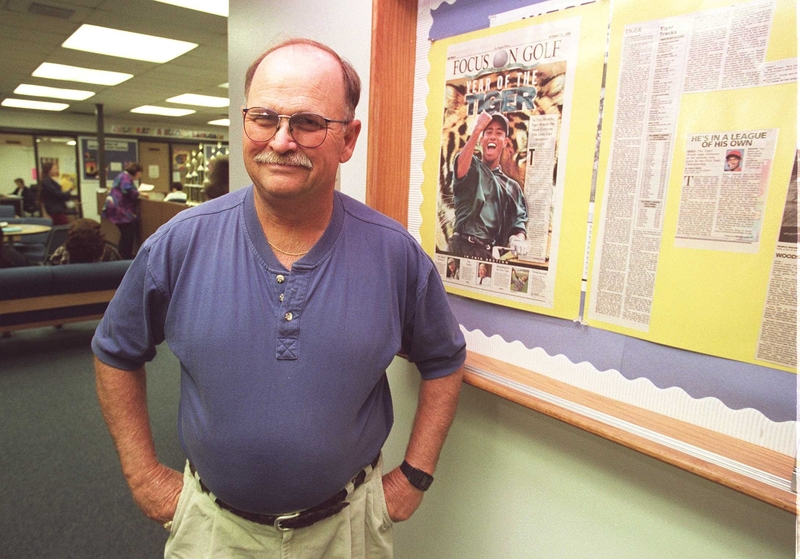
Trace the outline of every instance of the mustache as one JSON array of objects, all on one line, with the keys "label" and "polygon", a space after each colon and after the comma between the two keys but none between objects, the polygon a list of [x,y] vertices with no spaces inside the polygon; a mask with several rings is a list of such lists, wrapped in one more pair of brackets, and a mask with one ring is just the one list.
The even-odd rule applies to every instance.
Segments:
[{"label": "mustache", "polygon": [[290,166],[297,166],[312,169],[313,165],[308,157],[301,153],[295,152],[284,155],[278,154],[273,151],[264,151],[254,156],[253,160],[258,163],[274,164]]}]

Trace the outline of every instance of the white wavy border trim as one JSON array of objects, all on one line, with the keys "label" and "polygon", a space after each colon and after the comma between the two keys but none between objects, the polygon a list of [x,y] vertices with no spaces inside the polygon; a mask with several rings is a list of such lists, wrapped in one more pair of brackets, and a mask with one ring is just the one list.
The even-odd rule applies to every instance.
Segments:
[{"label": "white wavy border trim", "polygon": [[421,245],[422,241],[420,232],[422,224],[421,206],[423,202],[422,188],[423,182],[423,163],[425,159],[424,143],[426,138],[425,121],[427,114],[427,100],[429,89],[427,81],[430,71],[429,54],[430,48],[429,33],[433,23],[431,11],[441,4],[443,0],[420,0],[418,4],[418,15],[416,35],[415,74],[414,83],[411,144],[411,160],[408,211],[408,230]]},{"label": "white wavy border trim", "polygon": [[528,349],[519,341],[508,342],[498,335],[488,337],[480,330],[469,331],[462,326],[469,350],[485,356],[494,358],[585,390],[645,409],[776,451],[789,456],[795,456],[797,447],[796,431],[797,421],[774,422],[757,410],[751,408],[735,410],[729,408],[717,398],[710,397],[695,399],[679,387],[663,389],[657,387],[647,378],[629,380],[616,370],[600,371],[588,362],[574,363],[562,354],[550,356],[541,348]]}]

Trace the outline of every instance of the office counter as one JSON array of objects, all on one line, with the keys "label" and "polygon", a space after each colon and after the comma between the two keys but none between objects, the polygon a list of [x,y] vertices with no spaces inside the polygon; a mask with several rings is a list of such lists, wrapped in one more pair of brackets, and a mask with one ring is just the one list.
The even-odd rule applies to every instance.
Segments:
[{"label": "office counter", "polygon": [[[180,212],[188,208],[185,204],[152,200],[141,197],[140,202],[140,217],[137,238],[137,247],[142,243],[162,225]],[[116,226],[103,217],[100,225],[108,241],[117,245],[119,240],[119,231]],[[102,208],[107,196],[106,192],[97,192],[97,208]]]}]

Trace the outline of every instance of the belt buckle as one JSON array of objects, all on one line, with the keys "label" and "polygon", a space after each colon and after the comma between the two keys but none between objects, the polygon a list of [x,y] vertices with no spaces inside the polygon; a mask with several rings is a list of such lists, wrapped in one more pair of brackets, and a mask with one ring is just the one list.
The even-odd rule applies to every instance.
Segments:
[{"label": "belt buckle", "polygon": [[292,513],[281,515],[277,517],[273,525],[276,530],[281,531],[288,531],[292,528],[286,528],[281,526],[281,521],[288,520],[296,518],[300,515],[300,511]]}]

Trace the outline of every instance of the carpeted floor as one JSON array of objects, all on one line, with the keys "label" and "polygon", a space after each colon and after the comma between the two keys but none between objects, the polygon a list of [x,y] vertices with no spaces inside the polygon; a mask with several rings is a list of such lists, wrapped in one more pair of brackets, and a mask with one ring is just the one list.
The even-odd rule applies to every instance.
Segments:
[{"label": "carpeted floor", "polygon": [[[90,343],[97,322],[66,325],[61,329],[47,328],[15,332],[11,337],[0,339],[0,557],[9,559],[26,558],[154,558],[162,556],[167,534],[161,526],[145,518],[133,502],[121,473],[115,450],[100,413],[94,386],[93,359]],[[155,361],[148,366],[148,393],[153,431],[159,455],[163,462],[181,470],[185,460],[176,433],[177,404],[179,389],[179,364],[166,347],[162,346]]]}]

